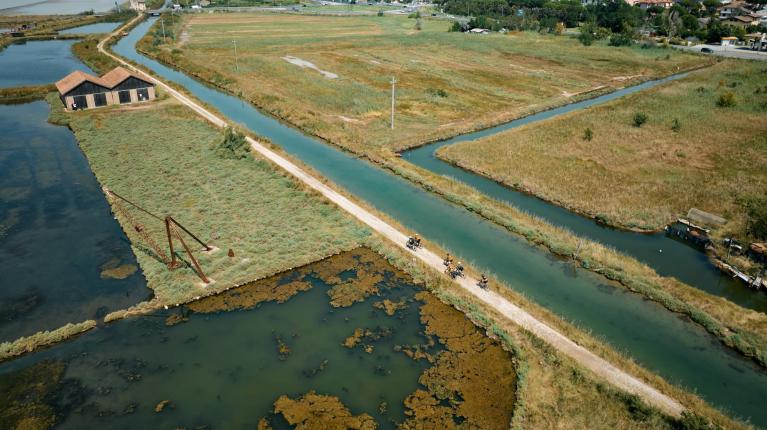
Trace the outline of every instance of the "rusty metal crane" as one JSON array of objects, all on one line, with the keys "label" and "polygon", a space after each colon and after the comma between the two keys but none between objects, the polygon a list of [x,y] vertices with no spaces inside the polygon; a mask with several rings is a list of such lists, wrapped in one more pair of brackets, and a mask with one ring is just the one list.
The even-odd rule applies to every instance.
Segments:
[{"label": "rusty metal crane", "polygon": [[[206,252],[214,249],[200,239],[172,217],[170,216],[161,217],[153,213],[111,190],[104,188],[105,194],[109,199],[116,212],[123,216],[139,235],[144,242],[148,245],[170,270],[174,270],[182,265],[178,258],[174,249],[174,238],[179,241],[187,254],[197,274],[205,284],[209,284],[210,280],[205,274],[191,249],[184,240],[182,232],[186,234],[202,246]],[[164,223],[170,256],[158,244],[144,227],[125,206],[126,204]]]}]

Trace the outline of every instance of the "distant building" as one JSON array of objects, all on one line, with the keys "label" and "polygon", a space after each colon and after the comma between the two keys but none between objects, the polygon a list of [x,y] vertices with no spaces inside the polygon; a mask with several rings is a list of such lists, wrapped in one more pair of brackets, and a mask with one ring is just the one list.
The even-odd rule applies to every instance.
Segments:
[{"label": "distant building", "polygon": [[143,12],[147,10],[145,0],[130,0],[130,8],[138,12]]},{"label": "distant building", "polygon": [[80,71],[75,71],[57,82],[56,86],[62,103],[70,110],[86,109],[116,104],[127,104],[151,100],[156,97],[155,86],[144,78],[121,67],[117,67],[100,78]]},{"label": "distant building", "polygon": [[721,42],[721,46],[735,46],[739,38],[735,37],[722,37]]},{"label": "distant building", "polygon": [[480,28],[474,28],[466,32],[472,34],[480,34],[482,35],[489,34],[489,30]]},{"label": "distant building", "polygon": [[739,27],[746,28],[752,25],[758,25],[760,22],[753,17],[749,15],[743,15],[739,16],[732,16],[722,21],[724,23],[728,25]]},{"label": "distant building", "polygon": [[634,5],[638,5],[641,9],[647,9],[653,7],[670,8],[673,4],[673,0],[639,0],[634,3]]}]

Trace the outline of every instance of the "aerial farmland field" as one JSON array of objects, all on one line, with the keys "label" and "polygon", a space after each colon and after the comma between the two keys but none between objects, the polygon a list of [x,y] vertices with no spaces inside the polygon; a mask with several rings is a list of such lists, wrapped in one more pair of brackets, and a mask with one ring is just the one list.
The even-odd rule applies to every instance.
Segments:
[{"label": "aerial farmland field", "polygon": [[[478,35],[448,32],[451,22],[425,19],[419,21],[402,16],[315,16],[268,14],[200,14],[166,21],[166,30],[175,29],[175,40],[168,39],[165,45],[155,29],[155,40],[146,37],[141,49],[240,96],[267,111],[333,143],[364,153],[381,149],[399,150],[443,137],[491,125],[630,84],[702,65],[706,61],[698,56],[665,49],[616,48],[599,45],[584,47],[574,38],[525,32],[504,34]],[[391,78],[397,79],[395,129],[390,124]]]}]

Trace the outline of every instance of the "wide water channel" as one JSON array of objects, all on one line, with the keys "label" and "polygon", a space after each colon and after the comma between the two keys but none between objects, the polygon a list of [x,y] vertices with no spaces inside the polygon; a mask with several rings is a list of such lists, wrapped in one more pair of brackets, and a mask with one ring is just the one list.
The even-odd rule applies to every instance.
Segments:
[{"label": "wide water channel", "polygon": [[239,99],[208,87],[188,76],[137,53],[134,46],[155,21],[151,19],[138,26],[113,47],[115,52],[148,68],[163,78],[181,85],[197,97],[213,106],[233,121],[244,125],[263,136],[360,198],[431,240],[439,243],[475,265],[491,272],[516,290],[629,354],[644,366],[662,375],[671,381],[694,390],[709,401],[761,426],[767,426],[767,410],[760,400],[767,397],[767,373],[750,361],[727,349],[700,327],[652,302],[608,284],[604,278],[555,258],[505,230],[410,183],[371,164],[306,135],[266,115]]},{"label": "wide water channel", "polygon": [[19,105],[0,105],[0,232],[0,341],[7,341],[43,330],[55,329],[70,322],[77,322],[102,316],[109,311],[128,307],[151,296],[126,237],[113,217],[96,180],[71,131],[65,127],[48,124],[49,104],[43,100]]},{"label": "wide water channel", "polygon": [[566,113],[590,107],[670,81],[682,78],[688,74],[679,74],[671,77],[626,88],[595,98],[575,103],[539,113],[484,130],[429,144],[403,153],[403,159],[435,173],[456,179],[495,199],[505,202],[556,225],[567,228],[576,234],[602,243],[634,257],[648,265],[664,276],[671,276],[714,295],[721,296],[739,305],[767,313],[767,294],[748,289],[744,284],[725,275],[713,265],[702,251],[690,244],[679,241],[662,233],[641,233],[617,229],[597,223],[593,220],[525,193],[514,190],[485,177],[453,165],[438,158],[435,153],[439,148],[461,142],[476,140],[525,125],[546,120]]}]

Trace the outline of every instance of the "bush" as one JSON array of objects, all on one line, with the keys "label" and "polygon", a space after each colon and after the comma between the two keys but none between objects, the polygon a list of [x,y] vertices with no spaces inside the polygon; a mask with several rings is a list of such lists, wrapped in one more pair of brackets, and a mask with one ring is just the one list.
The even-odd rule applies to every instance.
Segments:
[{"label": "bush", "polygon": [[433,88],[429,88],[428,90],[427,88],[427,92],[435,96],[444,98],[448,96],[448,94],[445,90],[440,88],[438,89]]},{"label": "bush", "polygon": [[609,45],[617,47],[624,46],[631,46],[633,43],[633,38],[629,34],[623,33],[614,34],[610,37],[609,41]]},{"label": "bush", "polygon": [[417,17],[416,22],[414,29],[418,31],[422,30],[422,22],[420,18],[418,18]]},{"label": "bush", "polygon": [[384,16],[384,12],[383,10],[379,10],[377,13],[378,18],[379,17],[383,17]]},{"label": "bush", "polygon": [[464,29],[462,25],[457,21],[454,21],[452,25],[449,30],[449,32],[460,32],[464,31]]},{"label": "bush", "polygon": [[238,132],[231,127],[227,127],[224,132],[223,139],[216,144],[214,148],[215,153],[222,158],[227,159],[241,159],[246,158],[249,154],[249,145],[248,145],[244,135]]},{"label": "bush", "polygon": [[679,120],[676,118],[675,117],[672,121],[671,130],[675,132],[679,132],[681,128],[681,126]]},{"label": "bush", "polygon": [[647,114],[640,112],[636,112],[633,118],[633,125],[636,127],[640,127],[647,122],[648,118]]},{"label": "bush", "polygon": [[727,91],[719,96],[716,102],[717,106],[722,107],[732,107],[736,105],[736,98],[734,92]]},{"label": "bush", "polygon": [[767,240],[767,197],[758,197],[754,198],[748,199],[745,204],[748,217],[747,225],[748,233],[758,240]]},{"label": "bush", "polygon": [[589,141],[591,141],[593,137],[593,132],[590,128],[586,128],[584,132],[583,139]]}]

